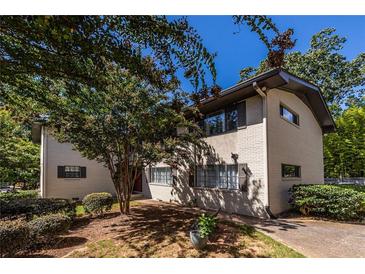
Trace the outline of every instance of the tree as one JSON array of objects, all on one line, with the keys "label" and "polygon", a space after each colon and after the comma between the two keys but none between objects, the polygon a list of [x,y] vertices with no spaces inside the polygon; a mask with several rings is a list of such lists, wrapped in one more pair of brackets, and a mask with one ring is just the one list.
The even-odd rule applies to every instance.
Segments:
[{"label": "tree", "polygon": [[354,106],[346,109],[336,121],[337,129],[335,133],[330,134],[325,137],[324,142],[325,170],[325,176],[333,178],[344,177],[365,177],[365,106],[359,107]]},{"label": "tree", "polygon": [[[174,167],[178,164],[189,164],[190,157],[193,153],[192,148],[203,151],[207,148],[200,138],[196,125],[185,117],[186,110],[195,115],[196,108],[187,108],[188,97],[198,104],[201,98],[210,94],[217,95],[219,89],[215,84],[216,73],[214,63],[215,54],[211,54],[203,45],[200,37],[185,18],[170,21],[164,16],[25,16],[7,17],[3,16],[0,20],[0,98],[6,104],[16,105],[18,110],[23,98],[33,100],[40,109],[46,110],[53,133],[59,140],[70,142],[85,156],[103,163],[109,168],[116,190],[121,212],[129,213],[129,201],[136,169],[162,160]],[[177,70],[182,70],[186,78],[190,80],[196,90],[190,95],[179,90]],[[212,75],[213,83],[210,90],[205,78],[206,72]],[[176,134],[176,128],[186,128],[180,135]]]},{"label": "tree", "polygon": [[23,183],[26,188],[36,188],[39,182],[39,146],[32,143],[29,139],[29,135],[26,129],[19,123],[12,118],[10,112],[4,108],[0,108],[0,184],[10,185],[14,185],[17,183]]},{"label": "tree", "polygon": [[[296,40],[292,40],[292,35],[294,34],[294,30],[290,28],[281,33],[277,27],[269,17],[260,15],[250,16],[233,16],[234,24],[239,26],[243,24],[247,24],[251,29],[251,31],[256,32],[259,36],[260,40],[265,44],[268,50],[268,54],[266,60],[261,64],[266,69],[274,68],[279,67],[283,67],[285,63],[285,55],[286,51],[291,49],[295,46]],[[253,73],[254,68],[246,68],[242,73],[249,75]],[[270,41],[269,36],[269,30],[275,35]]]},{"label": "tree", "polygon": [[[357,57],[352,60],[348,60],[340,52],[346,42],[346,39],[335,34],[335,29],[329,28],[321,31],[313,36],[311,40],[310,47],[307,52],[303,53],[296,51],[288,53],[285,57],[285,62],[283,68],[297,76],[302,78],[320,87],[323,94],[333,113],[338,114],[342,104],[350,100],[354,101],[361,100],[361,96],[364,92],[365,80],[365,53],[360,53]],[[247,78],[265,71],[267,68],[263,60],[258,68],[247,67],[241,71],[241,81]]]},{"label": "tree", "polygon": [[[179,166],[191,167],[193,163],[193,147],[198,150],[208,150],[208,146],[202,141],[198,128],[192,120],[188,120],[183,111],[176,111],[175,98],[169,96],[137,77],[131,75],[126,71],[112,64],[104,77],[109,77],[108,81],[109,85],[100,90],[93,92],[85,92],[85,101],[65,97],[58,100],[58,104],[63,108],[49,115],[49,123],[58,124],[61,130],[52,132],[59,140],[72,143],[77,150],[84,156],[90,159],[94,159],[105,165],[109,169],[116,191],[121,213],[129,214],[129,204],[134,182],[139,170],[159,162],[165,162],[175,169]],[[186,128],[177,135],[176,128]],[[62,112],[62,117],[58,116]]]}]

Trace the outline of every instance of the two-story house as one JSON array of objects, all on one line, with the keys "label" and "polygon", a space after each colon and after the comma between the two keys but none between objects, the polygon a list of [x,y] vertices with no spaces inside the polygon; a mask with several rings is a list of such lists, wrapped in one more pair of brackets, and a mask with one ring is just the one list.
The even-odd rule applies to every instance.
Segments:
[{"label": "two-story house", "polygon": [[[192,176],[181,171],[176,171],[162,164],[150,167],[144,170],[140,181],[136,183],[135,190],[141,192],[147,198],[193,205],[205,208],[220,208],[227,212],[261,217],[265,217],[285,211],[289,208],[288,200],[289,196],[288,189],[294,184],[324,183],[323,162],[323,134],[333,131],[335,126],[329,111],[318,87],[280,69],[274,69],[242,82],[222,91],[220,96],[207,99],[201,102],[200,110],[204,117],[200,124],[206,135],[206,142],[212,146],[219,162],[205,158],[197,162]],[[47,133],[47,128],[40,125],[34,125],[34,139],[41,142],[41,192],[43,197],[81,198],[90,192],[106,191],[114,193],[114,189],[107,169],[98,163],[84,158],[68,144],[59,143]]]}]

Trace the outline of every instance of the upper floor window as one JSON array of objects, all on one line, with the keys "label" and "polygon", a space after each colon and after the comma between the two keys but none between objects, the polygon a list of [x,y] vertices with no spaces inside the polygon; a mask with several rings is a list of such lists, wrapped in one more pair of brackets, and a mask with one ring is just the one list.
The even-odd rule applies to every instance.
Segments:
[{"label": "upper floor window", "polygon": [[202,121],[201,122],[201,126],[203,130],[207,136],[213,135],[233,130],[237,128],[238,121],[238,117],[237,108],[235,107],[230,107],[220,111],[207,115],[206,118]]},{"label": "upper floor window", "polygon": [[151,183],[156,184],[167,185],[171,185],[172,183],[172,172],[170,167],[151,167]]},{"label": "upper floor window", "polygon": [[286,164],[282,164],[282,178],[300,178],[301,176],[301,170],[300,166]]},{"label": "upper floor window", "polygon": [[280,105],[280,113],[281,117],[288,121],[297,125],[299,125],[299,116],[297,114],[290,110],[286,107],[282,105]]}]

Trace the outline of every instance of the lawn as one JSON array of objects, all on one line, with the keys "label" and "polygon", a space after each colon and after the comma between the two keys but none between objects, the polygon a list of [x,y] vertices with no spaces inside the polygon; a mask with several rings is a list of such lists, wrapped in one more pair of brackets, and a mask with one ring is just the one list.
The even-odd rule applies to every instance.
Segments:
[{"label": "lawn", "polygon": [[[56,256],[67,255],[62,253],[68,252],[67,257],[95,257],[99,258],[112,257],[192,257],[270,257],[274,258],[301,257],[304,256],[247,225],[239,224],[228,221],[220,221],[216,232],[209,242],[205,250],[201,251],[195,250],[191,245],[189,238],[189,229],[199,213],[190,209],[155,202],[145,204],[135,200],[132,206],[132,214],[128,216],[121,216],[116,212],[108,214],[103,217],[90,220],[86,218],[80,218],[80,224],[71,230],[70,235],[65,236],[65,240],[68,244],[62,243],[52,250],[45,251],[44,255]],[[74,247],[71,241],[67,240],[68,237],[77,239]],[[112,210],[117,211],[117,203]],[[82,209],[78,207],[78,212],[82,214]]]}]

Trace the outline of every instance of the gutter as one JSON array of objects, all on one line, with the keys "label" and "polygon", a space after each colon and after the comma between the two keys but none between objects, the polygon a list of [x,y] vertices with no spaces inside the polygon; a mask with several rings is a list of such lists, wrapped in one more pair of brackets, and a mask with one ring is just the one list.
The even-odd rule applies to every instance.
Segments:
[{"label": "gutter", "polygon": [[268,167],[269,169],[268,156],[268,124],[267,119],[268,113],[267,100],[266,87],[260,88],[257,83],[256,81],[252,83],[253,89],[261,96],[263,103],[263,137],[264,147],[263,151],[264,165],[264,172],[265,190],[266,198],[264,202],[264,206],[265,210],[269,217],[275,219],[277,218],[272,212],[270,208],[269,181],[269,177],[268,173],[269,173]]}]

